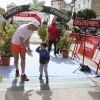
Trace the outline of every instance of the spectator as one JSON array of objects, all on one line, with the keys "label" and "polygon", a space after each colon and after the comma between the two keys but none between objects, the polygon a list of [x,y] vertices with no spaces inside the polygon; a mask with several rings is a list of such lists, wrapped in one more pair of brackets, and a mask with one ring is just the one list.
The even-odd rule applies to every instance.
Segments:
[{"label": "spectator", "polygon": [[53,21],[51,26],[48,28],[49,36],[49,41],[48,45],[49,43],[48,50],[50,54],[52,43],[54,43],[54,55],[56,55],[56,44],[58,40],[59,34],[59,29],[56,25],[56,22]]},{"label": "spectator", "polygon": [[[60,32],[57,43],[59,42],[60,38],[60,36],[64,35],[62,33],[63,30],[66,30],[64,26],[63,27],[63,23],[60,23],[59,28],[59,32]],[[57,52],[55,53],[59,54],[59,48],[57,48]],[[61,54],[61,51],[60,52]]]}]

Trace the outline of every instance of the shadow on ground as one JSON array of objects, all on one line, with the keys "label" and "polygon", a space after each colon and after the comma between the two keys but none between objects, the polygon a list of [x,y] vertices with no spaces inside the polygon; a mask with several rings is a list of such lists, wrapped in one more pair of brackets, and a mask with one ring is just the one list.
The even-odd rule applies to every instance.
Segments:
[{"label": "shadow on ground", "polygon": [[29,100],[29,96],[33,95],[29,93],[32,91],[31,90],[26,92],[24,92],[24,81],[20,81],[19,85],[17,87],[17,79],[14,79],[12,83],[12,86],[11,87],[7,89],[7,91],[5,95],[5,100]]},{"label": "shadow on ground", "polygon": [[90,91],[88,92],[89,94],[93,99],[94,100],[100,100],[100,92],[94,92]]},{"label": "shadow on ground", "polygon": [[[40,82],[40,91],[36,91],[37,94],[41,96],[42,96],[42,100],[51,100],[51,97],[53,93],[52,92],[50,89],[50,88],[49,84],[44,83],[44,82],[43,78]],[[48,91],[45,91],[46,90]]]}]

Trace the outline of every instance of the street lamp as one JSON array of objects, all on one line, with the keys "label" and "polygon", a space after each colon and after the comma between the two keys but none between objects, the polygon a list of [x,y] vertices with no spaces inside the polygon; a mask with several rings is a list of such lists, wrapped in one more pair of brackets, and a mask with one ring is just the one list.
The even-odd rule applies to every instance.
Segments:
[{"label": "street lamp", "polygon": [[46,14],[44,12],[44,20],[45,22],[45,18]]},{"label": "street lamp", "polygon": [[[72,0],[71,5],[72,15],[72,17],[75,12],[75,1],[77,0]],[[73,12],[73,8],[74,6],[74,10]]]},{"label": "street lamp", "polygon": [[[74,7],[74,2],[71,2],[71,12],[73,16],[73,7]],[[75,8],[74,8],[75,9]],[[74,10],[75,11],[75,10]]]}]

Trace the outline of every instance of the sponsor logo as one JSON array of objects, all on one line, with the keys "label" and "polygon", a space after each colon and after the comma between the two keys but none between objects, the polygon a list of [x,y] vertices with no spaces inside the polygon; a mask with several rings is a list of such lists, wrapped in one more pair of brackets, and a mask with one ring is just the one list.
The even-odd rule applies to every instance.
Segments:
[{"label": "sponsor logo", "polygon": [[50,11],[56,15],[64,19],[68,20],[68,16],[67,18],[66,14],[63,14],[65,13],[54,8],[51,8]]},{"label": "sponsor logo", "polygon": [[45,1],[43,1],[33,0],[33,3],[29,3],[30,7],[29,10],[32,10],[39,11],[43,10],[43,7],[45,3]]},{"label": "sponsor logo", "polygon": [[[85,47],[85,50],[90,51],[91,51],[91,48],[93,51],[94,45],[88,42],[86,42],[85,45],[86,49]],[[84,43],[83,46],[84,48]]]},{"label": "sponsor logo", "polygon": [[21,11],[22,9],[22,7],[20,6],[13,8],[6,12],[5,12],[3,16],[6,17],[7,17],[16,13]]}]

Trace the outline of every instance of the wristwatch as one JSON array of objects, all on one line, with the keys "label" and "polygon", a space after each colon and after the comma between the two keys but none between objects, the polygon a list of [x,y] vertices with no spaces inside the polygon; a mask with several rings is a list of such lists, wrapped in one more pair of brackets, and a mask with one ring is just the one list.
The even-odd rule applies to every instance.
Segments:
[{"label": "wristwatch", "polygon": [[30,50],[30,48],[26,47],[27,50]]}]

